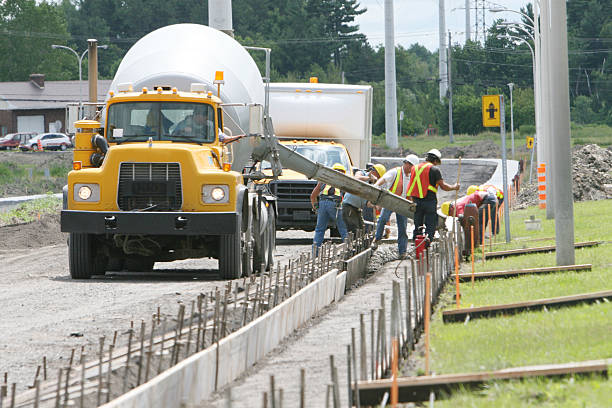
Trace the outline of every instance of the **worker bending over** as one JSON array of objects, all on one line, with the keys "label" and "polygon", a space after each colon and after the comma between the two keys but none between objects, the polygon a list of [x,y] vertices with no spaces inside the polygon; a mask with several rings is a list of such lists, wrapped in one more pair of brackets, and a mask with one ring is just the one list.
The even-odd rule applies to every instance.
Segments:
[{"label": "worker bending over", "polygon": [[479,215],[480,225],[482,225],[482,219],[485,218],[485,231],[489,221],[489,211],[493,220],[492,231],[494,235],[498,233],[499,229],[499,218],[496,214],[496,210],[500,208],[504,198],[503,193],[500,189],[493,185],[482,185],[478,186],[474,185],[469,186],[467,192],[469,194],[478,191],[487,193],[487,197],[486,199],[479,208]]},{"label": "worker bending over", "polygon": [[413,240],[418,234],[418,230],[424,223],[425,227],[425,232],[429,241],[433,240],[437,225],[437,191],[438,187],[446,191],[459,190],[460,186],[458,182],[452,185],[450,185],[444,182],[440,171],[437,166],[441,164],[441,154],[438,149],[431,149],[427,154],[424,162],[413,167],[411,171],[411,180],[410,185],[407,191],[407,196],[412,198],[416,205],[414,223]]},{"label": "worker bending over", "polygon": [[464,213],[466,205],[473,204],[479,208],[483,205],[486,205],[490,198],[489,193],[484,191],[480,191],[476,190],[471,194],[466,195],[462,197],[456,201],[456,211],[455,208],[455,203],[451,201],[444,202],[441,206],[441,211],[444,215],[449,216],[462,217]]},{"label": "worker bending over", "polygon": [[[314,256],[318,255],[318,251],[323,242],[325,232],[330,222],[334,221],[343,241],[347,238],[347,230],[341,215],[339,217],[339,210],[342,197],[342,192],[337,188],[318,182],[310,195],[310,199],[313,211],[317,213],[317,220],[313,242],[313,246]],[[337,163],[332,166],[333,169],[342,173],[347,173],[345,168],[341,163]],[[318,200],[318,211],[317,208],[317,198]]]},{"label": "worker bending over", "polygon": [[[342,202],[342,218],[346,226],[347,232],[357,233],[358,230],[364,230],[364,221],[362,215],[363,208],[366,207],[367,202],[368,201],[354,194],[349,193],[345,193]],[[355,173],[354,177],[359,180],[371,184],[376,182],[386,171],[385,167],[381,164],[377,164],[371,167],[369,171],[359,170]]]},{"label": "worker bending over", "polygon": [[[410,154],[403,159],[403,165],[387,171],[374,185],[380,187],[387,189],[392,193],[402,197],[406,197],[406,193],[410,180],[410,175],[414,166],[418,165],[419,161],[418,157],[414,154]],[[406,255],[408,239],[406,233],[407,219],[408,218],[396,212],[396,217],[398,233],[398,251],[400,258],[404,258]],[[371,248],[376,249],[379,242],[382,238],[385,226],[392,213],[389,209],[383,208],[381,215],[378,219],[375,237]]]}]

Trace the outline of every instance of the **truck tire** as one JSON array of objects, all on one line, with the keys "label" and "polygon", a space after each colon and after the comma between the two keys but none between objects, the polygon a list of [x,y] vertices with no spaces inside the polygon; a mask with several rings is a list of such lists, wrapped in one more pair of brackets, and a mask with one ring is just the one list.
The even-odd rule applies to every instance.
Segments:
[{"label": "truck tire", "polygon": [[276,221],[275,212],[271,204],[268,208],[269,212],[268,225],[268,232],[269,230],[268,239],[268,269],[272,269],[274,262],[275,251],[276,231]]},{"label": "truck tire", "polygon": [[228,235],[221,235],[219,245],[219,273],[222,279],[235,279],[240,278],[242,271],[242,257],[241,224],[240,216],[238,218],[238,225],[234,234]]},{"label": "truck tire", "polygon": [[77,233],[70,233],[69,240],[69,266],[70,274],[73,279],[90,279],[92,275],[99,274],[100,272],[104,273],[104,270],[100,271],[102,262],[95,257],[95,250],[93,244],[93,237],[91,234]]}]

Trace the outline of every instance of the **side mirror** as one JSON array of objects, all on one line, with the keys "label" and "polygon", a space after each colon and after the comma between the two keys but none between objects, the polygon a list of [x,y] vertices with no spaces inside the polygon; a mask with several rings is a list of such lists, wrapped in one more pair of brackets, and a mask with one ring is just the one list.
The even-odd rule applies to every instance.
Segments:
[{"label": "side mirror", "polygon": [[263,134],[263,106],[259,104],[249,105],[249,134]]}]

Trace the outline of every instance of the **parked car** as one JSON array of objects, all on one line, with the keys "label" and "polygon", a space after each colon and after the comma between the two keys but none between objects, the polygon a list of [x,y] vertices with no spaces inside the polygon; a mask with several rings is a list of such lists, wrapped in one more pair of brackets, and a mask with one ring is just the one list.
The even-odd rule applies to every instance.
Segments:
[{"label": "parked car", "polygon": [[40,140],[43,149],[52,150],[61,150],[63,151],[72,146],[72,143],[70,139],[66,134],[60,133],[42,133],[27,141],[25,144],[20,145],[20,149],[24,151],[31,150],[38,150],[38,141]]},{"label": "parked car", "polygon": [[27,141],[36,136],[36,133],[30,132],[20,132],[18,133],[10,133],[0,138],[0,150],[5,150],[14,148],[18,148],[21,145],[27,143]]}]

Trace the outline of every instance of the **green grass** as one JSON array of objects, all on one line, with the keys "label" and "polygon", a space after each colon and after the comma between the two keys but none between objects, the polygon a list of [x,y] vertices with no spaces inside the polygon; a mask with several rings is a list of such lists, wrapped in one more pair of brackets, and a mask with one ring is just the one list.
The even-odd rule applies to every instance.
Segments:
[{"label": "green grass", "polygon": [[52,196],[30,201],[23,204],[12,210],[5,212],[0,212],[0,226],[21,223],[31,222],[35,220],[40,216],[48,214],[58,213],[62,206],[62,200]]},{"label": "green grass", "polygon": [[596,377],[578,377],[576,378],[552,379],[530,379],[522,381],[496,382],[488,384],[483,390],[474,392],[462,391],[455,394],[449,399],[436,401],[434,406],[445,408],[449,407],[454,408],[459,407],[488,408],[492,407],[501,408],[530,407],[544,408],[573,407],[577,408],[588,407],[610,407],[610,397],[612,393],[612,381],[604,381]]},{"label": "green grass", "polygon": [[67,174],[72,169],[68,166],[64,166],[55,164],[48,167],[49,171],[49,178],[45,178],[45,169],[32,164],[20,164],[12,162],[0,162],[0,196],[12,196],[34,194],[43,194],[50,191],[55,192],[61,191],[62,186],[66,184]]},{"label": "green grass", "polygon": [[[434,313],[431,329],[431,370],[437,374],[484,371],[538,364],[548,364],[608,358],[612,358],[612,303],[607,302],[523,313],[514,315],[470,320],[467,324],[459,323],[443,324],[439,310],[454,308],[454,285],[448,285],[440,300],[438,311]],[[612,289],[612,247],[609,243],[595,247],[576,250],[576,263],[592,263],[593,271],[565,272],[533,276],[476,281],[473,289],[470,282],[461,283],[461,303],[462,307],[499,304]],[[468,407],[563,406],[608,406],[612,398],[612,382],[594,377],[558,380],[546,379],[490,383],[483,391],[461,391],[445,401],[437,401],[435,405]],[[612,241],[612,232],[608,226],[612,224],[612,200],[574,203],[575,224],[575,242],[589,240]],[[554,237],[554,220],[546,220],[545,211],[536,208],[511,212],[511,230],[514,238],[541,238]],[[505,270],[556,265],[555,252],[489,260],[483,265],[479,259],[476,263],[476,271]],[[542,220],[542,231],[527,231],[523,223],[531,214]],[[497,245],[497,249],[544,245],[551,242],[528,242],[516,240],[508,245]],[[463,273],[471,270],[470,263],[462,265]],[[498,239],[504,239],[503,229]]]},{"label": "green grass", "polygon": [[605,125],[586,125],[572,124],[571,131],[572,145],[598,144],[599,146],[604,147],[612,146],[612,127]]},{"label": "green grass", "polygon": [[431,339],[432,371],[439,373],[454,373],[496,370],[505,368],[539,364],[560,363],[597,359],[612,357],[612,343],[610,339],[610,324],[612,317],[612,303],[601,303],[599,304],[553,309],[546,312],[529,312],[503,317],[473,319],[466,324],[460,323],[443,324],[439,313],[432,323]]}]

